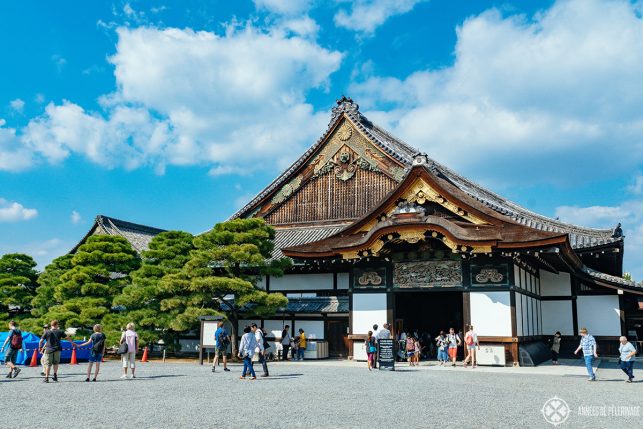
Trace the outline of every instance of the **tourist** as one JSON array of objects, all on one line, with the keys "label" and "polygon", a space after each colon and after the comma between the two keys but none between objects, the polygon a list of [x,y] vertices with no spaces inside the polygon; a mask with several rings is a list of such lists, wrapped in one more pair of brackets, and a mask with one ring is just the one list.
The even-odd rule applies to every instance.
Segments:
[{"label": "tourist", "polygon": [[15,378],[22,370],[16,366],[16,361],[18,353],[23,350],[23,342],[22,333],[18,328],[16,322],[10,320],[9,325],[9,333],[0,351],[0,353],[4,352],[5,348],[9,346],[4,357],[6,365],[10,368],[6,378]]},{"label": "tourist", "polygon": [[289,331],[289,325],[285,325],[281,335],[282,353],[282,360],[287,361],[289,357],[287,357],[290,346],[291,341],[291,337]]},{"label": "tourist", "polygon": [[418,337],[414,336],[413,338],[415,351],[414,356],[414,358],[416,366],[419,366],[420,357],[421,357],[422,348]]},{"label": "tourist", "polygon": [[551,350],[552,356],[552,364],[554,365],[558,365],[558,357],[560,350],[561,338],[561,334],[558,330],[554,336],[552,342]]},{"label": "tourist", "polygon": [[629,342],[625,336],[621,336],[619,340],[620,342],[619,350],[620,356],[620,366],[624,373],[625,372],[628,377],[626,381],[631,383],[634,378],[633,372],[633,368],[635,360],[636,350],[634,346]]},{"label": "tourist", "polygon": [[134,323],[128,323],[126,327],[126,331],[122,334],[120,342],[121,344],[125,343],[127,346],[127,352],[122,354],[123,373],[120,379],[127,379],[128,365],[131,370],[131,378],[135,379],[135,364],[136,356],[139,346],[139,340],[136,332],[134,331],[135,327]]},{"label": "tourist", "polygon": [[243,330],[244,334],[241,339],[239,348],[238,357],[243,359],[243,371],[240,379],[245,379],[246,374],[252,375],[251,380],[256,380],[256,375],[252,365],[252,361],[257,345],[255,334],[251,332],[251,326],[247,326]]},{"label": "tourist", "polygon": [[376,340],[373,334],[373,331],[368,331],[367,338],[365,343],[365,347],[367,355],[367,366],[370,372],[371,368],[376,368],[374,362],[377,352],[377,345]]},{"label": "tourist", "polygon": [[88,360],[87,377],[85,383],[90,381],[92,367],[95,362],[95,371],[93,379],[91,381],[96,382],[103,356],[105,352],[106,344],[106,337],[102,332],[102,326],[99,324],[95,324],[93,328],[94,332],[86,342],[77,346],[79,347],[83,347],[91,344],[90,352]]},{"label": "tourist", "polygon": [[448,351],[449,342],[446,335],[444,331],[440,331],[439,336],[435,339],[438,352],[437,358],[441,366],[442,366],[448,362],[448,356],[447,349]]},{"label": "tourist", "polygon": [[468,330],[464,338],[466,346],[467,351],[467,355],[463,362],[465,369],[470,360],[473,368],[477,368],[476,351],[476,346],[478,350],[480,349],[477,335],[474,331],[473,325],[470,325]]},{"label": "tourist", "polygon": [[389,329],[389,325],[386,323],[384,323],[382,328],[377,334],[377,339],[390,339],[391,337],[391,333]]},{"label": "tourist", "polygon": [[[44,361],[45,360],[41,359],[41,371],[40,375],[44,377],[45,375],[45,366]],[[45,334],[49,329],[50,328],[49,324],[44,324],[43,327],[43,333],[41,336],[41,337],[45,335]]]},{"label": "tourist", "polygon": [[594,371],[592,366],[594,358],[598,358],[597,351],[597,347],[596,342],[593,336],[588,334],[588,330],[584,327],[580,329],[581,339],[580,344],[573,354],[577,354],[582,349],[586,367],[589,377],[588,381],[595,381],[596,379]]},{"label": "tourist", "polygon": [[405,350],[406,348],[407,361],[409,362],[409,366],[414,366],[415,344],[415,342],[413,338],[410,334],[408,334],[406,340]]},{"label": "tourist", "polygon": [[226,372],[230,371],[227,367],[227,347],[230,341],[229,336],[227,332],[224,327],[224,322],[220,320],[217,324],[217,328],[215,332],[215,355],[213,361],[212,372],[215,372],[216,367],[219,363],[220,356],[223,362],[224,371]]},{"label": "tourist", "polygon": [[[54,371],[53,378],[52,378],[55,383],[59,380],[57,375],[60,362],[60,357],[62,349],[62,341],[66,340],[71,343],[72,347],[76,347],[71,338],[66,333],[59,329],[58,321],[53,319],[50,323],[50,329],[45,331],[39,343],[39,348],[42,354],[42,360],[45,366],[45,374],[43,382],[48,384],[52,366]],[[43,342],[45,342],[45,346],[43,348]]]},{"label": "tourist", "polygon": [[379,332],[379,328],[378,324],[374,324],[372,328],[373,328],[372,335],[374,341],[376,345],[376,351],[373,357],[372,366],[373,369],[377,369],[377,362],[379,353],[377,349],[378,345],[377,346],[377,341]]},{"label": "tourist", "polygon": [[260,363],[262,364],[263,372],[262,377],[268,377],[269,375],[266,358],[266,349],[270,346],[265,339],[264,334],[261,329],[257,327],[256,323],[251,324],[251,329],[255,335],[256,342],[259,349],[259,354],[258,358]]},{"label": "tourist", "polygon": [[454,328],[450,328],[449,333],[447,336],[448,346],[448,355],[452,362],[452,366],[454,367],[456,366],[457,354],[458,347],[461,345],[461,337],[457,334],[455,332]]},{"label": "tourist", "polygon": [[297,343],[297,354],[298,360],[304,360],[304,357],[307,346],[307,342],[304,330],[300,328],[298,332],[299,332],[299,335]]}]

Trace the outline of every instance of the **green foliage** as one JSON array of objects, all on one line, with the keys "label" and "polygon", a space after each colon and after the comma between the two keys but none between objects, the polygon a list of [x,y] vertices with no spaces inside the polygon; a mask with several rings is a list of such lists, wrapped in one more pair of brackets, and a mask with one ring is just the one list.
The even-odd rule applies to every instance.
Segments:
[{"label": "green foliage", "polygon": [[31,301],[35,293],[37,286],[37,279],[38,275],[35,269],[36,263],[31,256],[25,254],[13,253],[3,255],[0,259],[0,313],[3,319],[26,317],[31,309]]},{"label": "green foliage", "polygon": [[177,231],[166,231],[153,238],[149,245],[149,250],[142,253],[142,264],[139,269],[131,273],[132,284],[124,287],[122,293],[115,297],[113,304],[124,308],[123,319],[136,324],[138,334],[142,342],[156,342],[162,338],[169,349],[175,348],[177,341],[177,334],[171,327],[181,325],[175,321],[185,307],[180,304],[174,304],[174,301],[182,301],[181,296],[175,296],[174,289],[160,288],[160,281],[164,276],[178,273],[189,259],[190,251],[194,249],[192,242],[193,236],[187,232]]},{"label": "green foliage", "polygon": [[183,330],[197,327],[197,316],[208,314],[225,314],[232,324],[233,348],[236,348],[236,340],[238,320],[242,317],[267,316],[273,315],[278,308],[287,305],[287,300],[281,293],[268,293],[260,289],[256,285],[260,275],[269,274],[275,276],[282,275],[284,270],[291,265],[290,259],[286,258],[269,262],[274,245],[275,231],[260,218],[238,219],[218,224],[210,231],[194,238],[194,248],[182,271],[164,276],[160,283],[161,287],[174,295],[175,299],[168,299],[162,303],[162,309],[179,312],[170,325],[174,330]]},{"label": "green foliage", "polygon": [[129,273],[140,266],[140,259],[127,240],[118,236],[96,235],[88,238],[73,256],[64,256],[53,261],[46,269],[40,282],[42,290],[38,289],[38,294],[34,301],[35,309],[34,316],[41,316],[41,320],[46,321],[56,319],[64,326],[82,328],[81,333],[89,333],[93,325],[101,322],[112,310],[112,301],[129,281]]}]

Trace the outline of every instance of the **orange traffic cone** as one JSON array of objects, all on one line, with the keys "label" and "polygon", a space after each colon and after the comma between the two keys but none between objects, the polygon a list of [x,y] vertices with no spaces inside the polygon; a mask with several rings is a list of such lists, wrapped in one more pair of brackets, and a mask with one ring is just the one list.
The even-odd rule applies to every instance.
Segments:
[{"label": "orange traffic cone", "polygon": [[32,367],[36,367],[37,365],[38,357],[38,353],[37,349],[34,349],[29,366]]},{"label": "orange traffic cone", "polygon": [[78,364],[77,360],[76,351],[76,347],[72,348],[72,351],[70,365],[76,365]]},{"label": "orange traffic cone", "polygon": [[142,362],[148,362],[148,347],[146,347],[145,346],[143,355],[141,361]]}]

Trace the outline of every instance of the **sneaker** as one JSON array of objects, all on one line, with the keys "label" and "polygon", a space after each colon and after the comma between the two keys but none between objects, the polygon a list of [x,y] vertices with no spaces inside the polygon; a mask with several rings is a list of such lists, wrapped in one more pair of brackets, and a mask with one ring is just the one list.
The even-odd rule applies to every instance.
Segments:
[{"label": "sneaker", "polygon": [[5,378],[12,378],[12,371],[10,370],[6,376]]},{"label": "sneaker", "polygon": [[255,376],[251,377],[250,381],[251,380],[256,380],[257,378],[258,377]]},{"label": "sneaker", "polygon": [[98,379],[94,378],[93,377],[92,382],[96,382],[97,380]]},{"label": "sneaker", "polygon": [[44,378],[42,382],[45,383],[49,383],[49,382],[48,378]]},{"label": "sneaker", "polygon": [[630,378],[627,380],[625,381],[628,383],[632,383],[632,379]]},{"label": "sneaker", "polygon": [[21,369],[17,367],[14,369],[13,378],[16,378],[21,371]]},{"label": "sneaker", "polygon": [[215,367],[213,366],[211,370],[211,372],[213,372],[214,374],[215,370]]},{"label": "sneaker", "polygon": [[127,375],[126,374],[122,374],[124,375],[121,375],[120,379],[127,379]]},{"label": "sneaker", "polygon": [[52,379],[53,379],[54,382],[57,382],[58,380],[57,374],[54,374]]},{"label": "sneaker", "polygon": [[88,376],[85,380],[85,382],[90,382],[90,378]]},{"label": "sneaker", "polygon": [[269,374],[262,374],[261,377],[269,377]]},{"label": "sneaker", "polygon": [[226,372],[229,372],[231,370],[228,368],[224,368],[225,373]]},{"label": "sneaker", "polygon": [[244,376],[240,376],[240,380],[245,380],[245,377]]},{"label": "sneaker", "polygon": [[41,372],[40,375],[44,377],[45,376],[45,372]]},{"label": "sneaker", "polygon": [[134,374],[133,376],[132,374],[131,379],[135,379],[136,378]]}]

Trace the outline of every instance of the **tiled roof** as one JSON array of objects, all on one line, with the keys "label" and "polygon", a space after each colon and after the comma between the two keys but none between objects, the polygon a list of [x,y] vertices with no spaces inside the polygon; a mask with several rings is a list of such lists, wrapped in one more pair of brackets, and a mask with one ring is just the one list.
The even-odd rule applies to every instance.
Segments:
[{"label": "tiled roof", "polygon": [[343,229],[346,225],[328,225],[326,226],[307,227],[285,228],[276,228],[275,239],[274,238],[275,247],[271,259],[278,259],[284,257],[284,256],[280,249],[300,245],[324,239],[338,232]]},{"label": "tiled roof", "polygon": [[621,277],[611,275],[598,271],[592,269],[586,266],[581,267],[581,271],[596,279],[603,280],[613,284],[616,284],[628,287],[634,287],[641,288],[641,285],[637,285],[635,281],[625,279]]},{"label": "tiled roof", "polygon": [[330,296],[332,297],[290,297],[286,309],[279,310],[279,313],[349,313],[349,304],[348,297],[344,296],[338,297]]},{"label": "tiled roof", "polygon": [[[592,247],[622,241],[622,237],[612,238],[612,230],[588,228],[562,222],[533,212],[488,190],[453,171],[445,166],[433,160],[429,160],[430,167],[433,172],[441,175],[470,196],[495,211],[522,225],[542,231],[569,234],[570,243],[574,249]],[[350,99],[343,97],[332,110],[331,120],[326,131],[320,139],[313,145],[280,176],[254,198],[244,207],[231,217],[234,218],[245,215],[264,198],[277,189],[284,183],[307,161],[309,157],[326,139],[340,118],[345,115],[365,134],[384,151],[410,168],[413,162],[414,157],[419,151],[371,122],[359,110],[359,106]]]},{"label": "tiled roof", "polygon": [[90,236],[95,234],[116,235],[124,237],[138,253],[148,249],[149,244],[153,237],[166,230],[133,223],[102,215],[98,215],[95,220],[94,224],[90,230],[80,242],[72,249],[70,253],[74,253],[86,240]]}]

